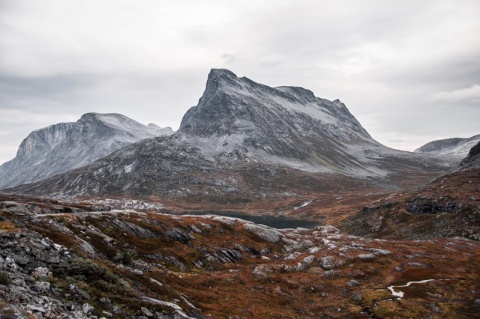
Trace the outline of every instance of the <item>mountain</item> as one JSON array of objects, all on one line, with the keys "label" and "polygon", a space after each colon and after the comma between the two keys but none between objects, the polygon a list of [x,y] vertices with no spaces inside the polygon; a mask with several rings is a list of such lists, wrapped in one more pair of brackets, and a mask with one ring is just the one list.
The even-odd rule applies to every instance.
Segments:
[{"label": "mountain", "polygon": [[175,134],[143,141],[124,148],[87,166],[36,184],[27,185],[8,191],[40,195],[135,195],[186,196],[205,201],[221,198],[227,202],[260,199],[266,196],[287,196],[353,189],[385,188],[396,189],[430,179],[452,167],[452,163],[436,156],[399,151],[388,148],[375,141],[339,100],[331,101],[316,97],[311,91],[297,87],[285,87],[271,88],[223,69],[213,69],[208,76],[205,90],[197,106],[192,107],[184,116],[179,129]]},{"label": "mountain", "polygon": [[0,188],[4,188],[37,181],[89,164],[100,158],[128,145],[141,140],[158,136],[171,134],[174,132],[169,128],[163,129],[153,124],[146,126],[120,114],[108,114],[86,113],[76,123],[60,123],[32,132],[22,142],[14,159],[0,166]]},{"label": "mountain", "polygon": [[240,78],[228,70],[212,70],[208,78],[205,91],[198,104],[186,113],[180,125],[179,132],[183,139],[196,146],[205,157],[222,158],[230,158],[240,156],[259,161],[273,162],[307,171],[326,172],[349,171],[360,174],[370,174],[378,169],[368,167],[361,159],[346,152],[344,144],[359,148],[363,145],[378,146],[343,104],[337,100],[333,102],[315,97],[311,91],[296,87],[285,87],[273,88],[256,83],[244,77]]},{"label": "mountain", "polygon": [[450,156],[455,156],[463,158],[467,155],[471,148],[480,141],[480,134],[467,138],[452,138],[433,141],[426,144],[415,150],[414,152],[421,153],[425,153]]},{"label": "mountain", "polygon": [[363,208],[355,215],[343,223],[342,229],[350,233],[361,236],[401,239],[428,239],[442,237],[451,237],[458,236],[480,241],[480,213],[479,209],[480,193],[480,141],[470,151],[468,155],[455,170],[436,178],[432,181],[414,191],[392,194],[387,197],[377,200],[370,205]]}]

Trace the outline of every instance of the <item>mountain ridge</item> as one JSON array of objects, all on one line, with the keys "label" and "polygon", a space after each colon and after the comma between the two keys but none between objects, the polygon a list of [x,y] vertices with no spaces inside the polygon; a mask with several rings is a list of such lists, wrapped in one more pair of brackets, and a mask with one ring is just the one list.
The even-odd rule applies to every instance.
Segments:
[{"label": "mountain ridge", "polygon": [[458,236],[480,241],[480,234],[478,198],[480,177],[480,142],[471,148],[468,154],[454,170],[450,171],[415,189],[402,194],[397,193],[391,194],[387,197],[379,199],[369,205],[364,207],[353,216],[344,221],[340,228],[355,235],[369,237],[396,239],[429,239],[439,237],[449,237]]},{"label": "mountain ridge", "polygon": [[293,194],[359,187],[379,187],[396,188],[418,178],[429,178],[450,168],[453,164],[438,157],[392,150],[375,141],[341,102],[318,98],[309,90],[296,87],[273,88],[255,82],[245,77],[237,77],[233,72],[222,69],[213,69],[208,76],[205,90],[197,105],[187,111],[177,132],[170,136],[151,139],[131,145],[95,162],[88,166],[34,185],[29,185],[12,190],[40,195],[47,192],[56,196],[77,195],[121,194],[142,195],[213,197],[235,198],[245,200],[278,194]]},{"label": "mountain ridge", "polygon": [[422,153],[426,153],[442,155],[454,156],[462,158],[466,156],[470,150],[476,143],[480,142],[480,134],[473,136],[469,138],[450,138],[437,140],[429,142],[418,148],[413,152]]},{"label": "mountain ridge", "polygon": [[123,115],[115,113],[102,114],[98,113],[86,113],[76,122],[54,124],[50,126],[33,131],[22,141],[15,158],[5,163],[0,166],[0,188],[10,187],[25,183],[38,181],[91,163],[91,162],[125,146],[143,139],[171,133],[170,128],[149,127],[139,123]]}]

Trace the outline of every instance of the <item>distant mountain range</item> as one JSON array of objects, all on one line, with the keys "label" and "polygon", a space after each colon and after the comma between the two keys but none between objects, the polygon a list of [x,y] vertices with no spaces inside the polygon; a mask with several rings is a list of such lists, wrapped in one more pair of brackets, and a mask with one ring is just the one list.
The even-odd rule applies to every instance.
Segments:
[{"label": "distant mountain range", "polygon": [[460,158],[466,157],[472,147],[477,144],[480,140],[480,134],[467,138],[452,138],[437,140],[428,143],[415,150],[415,152],[420,153],[425,153],[441,155],[448,156],[456,156]]},{"label": "distant mountain range", "polygon": [[[69,123],[61,132],[74,131],[75,134],[59,133],[62,147],[53,147],[49,143],[39,152],[45,156],[34,155],[28,159],[32,165],[39,161],[48,165],[40,171],[52,172],[59,165],[64,173],[42,181],[8,190],[12,192],[53,196],[139,195],[184,196],[216,201],[220,197],[227,201],[249,200],[265,196],[288,195],[362,188],[381,188],[396,189],[429,179],[451,168],[458,163],[442,157],[399,151],[388,148],[375,141],[339,100],[331,101],[316,97],[311,91],[297,87],[268,87],[223,69],[213,69],[208,77],[205,91],[198,104],[185,114],[178,132],[146,140],[121,148],[127,144],[156,134],[142,126],[141,134],[131,137],[138,126],[130,124],[117,143],[107,140],[106,145],[118,145],[117,151],[88,165],[83,157],[91,153],[98,154],[97,158],[109,153],[114,149],[83,142],[82,129]],[[120,130],[124,125],[117,119],[112,128],[111,121],[99,120],[99,115],[86,115],[80,122],[90,119],[99,123],[89,136],[91,140],[105,135],[114,136],[109,130]],[[9,177],[16,183],[37,181],[47,176],[37,170],[24,172],[19,176]],[[16,159],[14,163],[26,163],[27,159],[20,161]],[[77,152],[72,155],[69,146]],[[132,138],[125,142],[125,135]],[[105,150],[102,155],[97,150]]]},{"label": "distant mountain range", "polygon": [[10,187],[26,183],[35,182],[91,163],[98,159],[108,155],[115,151],[135,142],[152,137],[173,134],[172,128],[161,128],[152,123],[146,126],[120,114],[108,114],[86,113],[77,122],[56,124],[45,128],[34,131],[27,136],[20,145],[16,157],[0,166],[0,188]]}]

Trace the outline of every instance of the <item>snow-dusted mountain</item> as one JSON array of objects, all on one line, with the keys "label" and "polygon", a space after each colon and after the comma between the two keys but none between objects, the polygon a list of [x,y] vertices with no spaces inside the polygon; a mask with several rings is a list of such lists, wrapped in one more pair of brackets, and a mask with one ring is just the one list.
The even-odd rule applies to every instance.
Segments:
[{"label": "snow-dusted mountain", "polygon": [[412,179],[429,178],[450,168],[453,164],[433,156],[392,150],[375,141],[339,100],[331,101],[316,97],[311,91],[297,87],[269,87],[222,69],[214,69],[209,74],[205,90],[197,106],[193,107],[185,114],[179,130],[173,135],[147,140],[122,149],[90,165],[39,183],[18,188],[13,191],[33,194],[86,195],[110,194],[196,196],[203,198],[220,195],[237,199],[272,194],[287,194],[328,191],[335,189],[352,189],[369,186],[395,188],[401,184],[408,184]]},{"label": "snow-dusted mountain", "polygon": [[330,101],[315,97],[312,91],[297,87],[285,87],[273,88],[254,82],[246,77],[240,78],[228,70],[212,70],[208,77],[206,89],[197,106],[191,108],[184,116],[179,131],[182,140],[197,146],[204,157],[223,158],[239,156],[262,161],[273,162],[308,171],[333,172],[339,170],[363,169],[364,165],[351,156],[345,156],[344,144],[355,145],[378,145],[369,135],[340,100]]},{"label": "snow-dusted mountain", "polygon": [[476,168],[480,168],[480,141],[472,147],[469,152],[467,156],[467,157],[464,158],[460,164],[459,169],[464,169]]},{"label": "snow-dusted mountain", "polygon": [[463,158],[468,154],[471,148],[477,144],[480,140],[480,134],[467,138],[452,138],[432,141],[418,148],[413,152],[422,153],[427,153],[440,155],[453,156]]},{"label": "snow-dusted mountain", "polygon": [[169,128],[161,128],[153,124],[146,126],[120,114],[108,114],[86,113],[77,122],[56,124],[45,128],[34,131],[25,138],[18,149],[16,157],[0,166],[0,188],[4,188],[37,181],[86,165],[119,149],[135,142],[153,137],[172,134],[174,132]]},{"label": "snow-dusted mountain", "polygon": [[205,90],[197,106],[193,107],[185,114],[177,134],[181,140],[195,146],[205,158],[230,159],[235,157],[246,158],[252,161],[277,164],[310,172],[337,173],[355,177],[385,176],[391,172],[392,164],[389,159],[393,157],[402,162],[421,163],[424,157],[387,148],[373,139],[341,101],[337,100],[331,101],[317,97],[309,90],[299,87],[281,87],[273,88],[255,82],[245,77],[238,77],[229,70],[215,69],[210,72]]}]

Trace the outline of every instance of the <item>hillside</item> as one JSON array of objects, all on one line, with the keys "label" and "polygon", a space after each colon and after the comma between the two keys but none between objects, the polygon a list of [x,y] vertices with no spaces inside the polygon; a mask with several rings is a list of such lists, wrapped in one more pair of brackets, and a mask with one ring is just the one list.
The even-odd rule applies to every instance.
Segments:
[{"label": "hillside", "polygon": [[445,175],[439,177],[422,187],[406,192],[391,194],[387,197],[382,198],[362,209],[342,225],[343,230],[356,235],[379,238],[416,239],[424,239],[459,236],[476,240],[480,240],[480,211],[479,207],[480,193],[480,142],[470,150],[470,152],[457,169]]},{"label": "hillside", "polygon": [[476,135],[469,138],[452,138],[433,141],[426,144],[422,146],[415,150],[415,152],[420,153],[425,153],[441,155],[446,156],[454,156],[464,158],[468,153],[471,148],[480,141],[480,135]]},{"label": "hillside", "polygon": [[144,318],[175,319],[198,318],[300,318],[383,318],[401,317],[418,318],[474,318],[480,309],[480,242],[458,238],[406,241],[373,240],[344,234],[331,226],[318,226],[312,229],[275,229],[234,218],[215,216],[173,216],[151,211],[97,211],[106,208],[82,203],[64,203],[32,198],[4,196],[0,200],[0,316],[56,318],[60,316],[72,318]]}]

